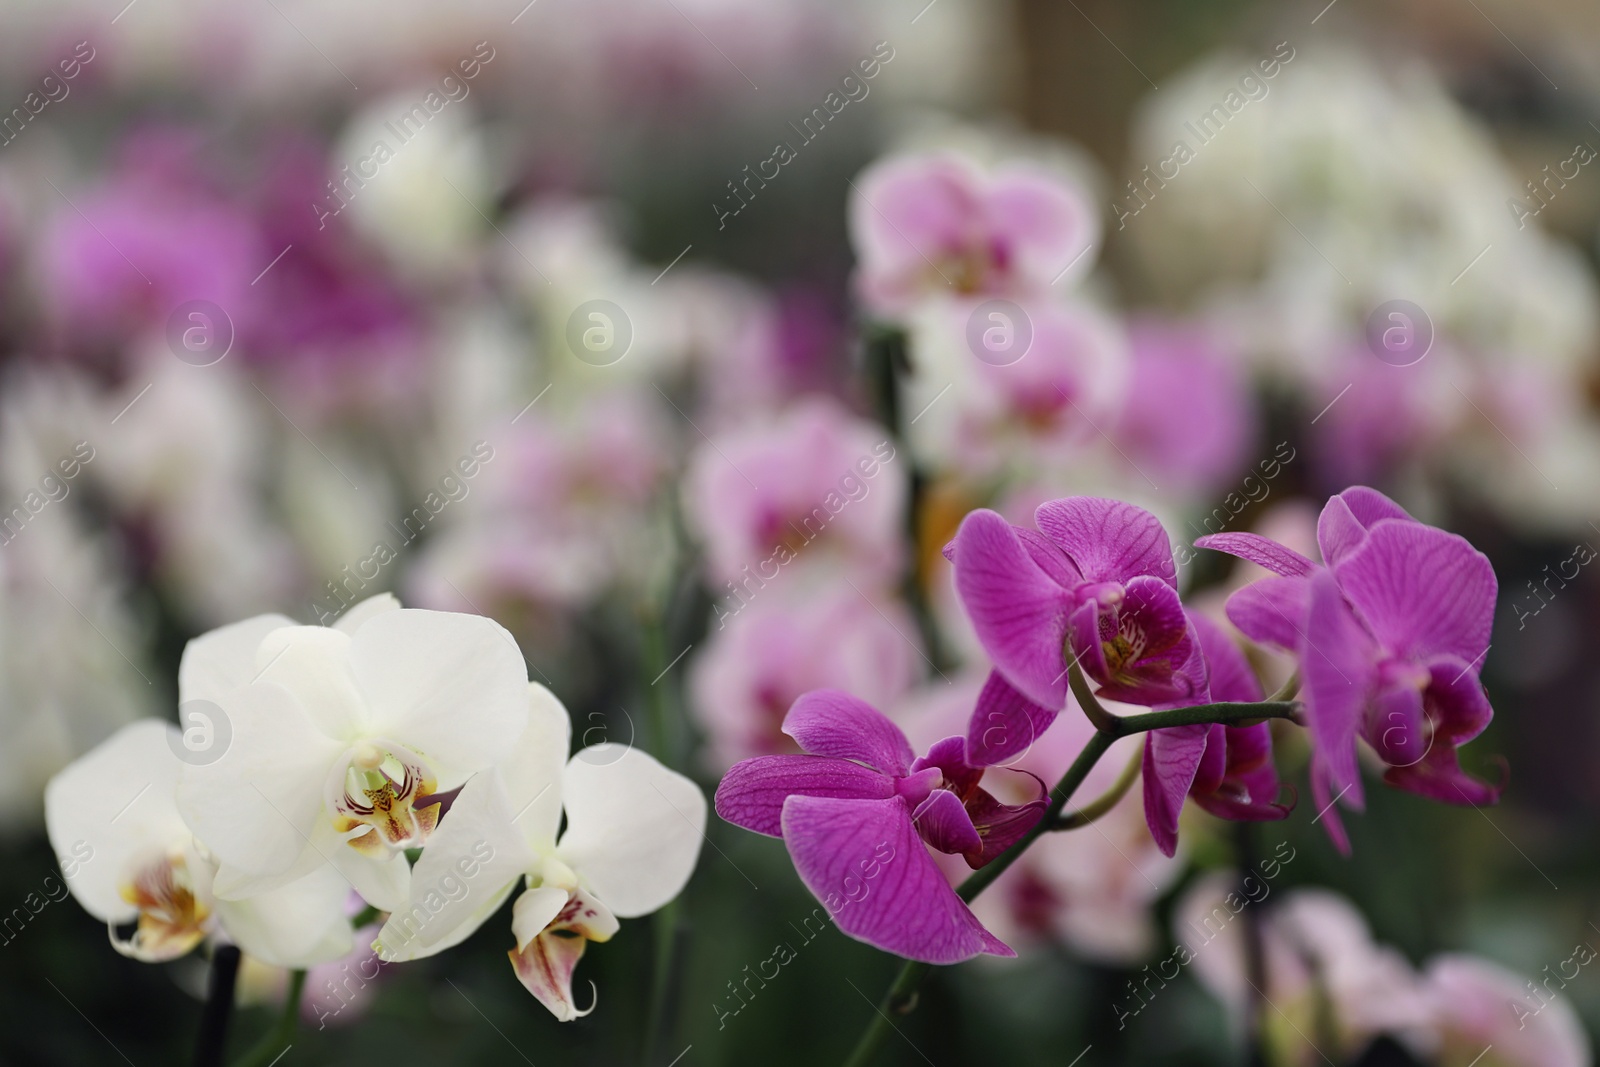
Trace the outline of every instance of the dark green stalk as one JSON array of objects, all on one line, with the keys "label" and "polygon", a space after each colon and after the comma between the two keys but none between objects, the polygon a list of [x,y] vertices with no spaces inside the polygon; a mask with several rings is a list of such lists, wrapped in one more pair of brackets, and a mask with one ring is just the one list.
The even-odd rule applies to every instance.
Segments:
[{"label": "dark green stalk", "polygon": [[257,1044],[235,1063],[233,1067],[265,1067],[279,1057],[291,1043],[298,1023],[298,1011],[307,976],[304,970],[291,971],[283,1010],[275,1026],[264,1035]]},{"label": "dark green stalk", "polygon": [[219,945],[213,949],[206,1001],[203,1007],[193,1060],[194,1067],[221,1067],[225,1051],[227,1031],[234,1005],[234,994],[241,957],[241,951],[234,945]]}]

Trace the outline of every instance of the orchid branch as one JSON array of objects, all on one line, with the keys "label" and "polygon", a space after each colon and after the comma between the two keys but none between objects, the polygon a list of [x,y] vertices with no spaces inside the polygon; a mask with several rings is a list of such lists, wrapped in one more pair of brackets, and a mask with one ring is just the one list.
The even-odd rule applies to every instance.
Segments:
[{"label": "orchid branch", "polygon": [[[1062,828],[1061,810],[1095,765],[1116,740],[1127,735],[1178,726],[1206,724],[1245,725],[1275,717],[1298,721],[1300,704],[1288,699],[1254,702],[1220,702],[1121,716],[1110,713],[1097,701],[1075,661],[1069,666],[1070,686],[1079,704],[1096,729],[1086,745],[1050,793],[1050,802],[1041,818],[1024,835],[991,862],[973,873],[957,889],[957,895],[968,904],[991,884],[1043,834]],[[896,1015],[904,1016],[915,1008],[917,989],[932,966],[918,961],[905,962],[844,1067],[866,1067]],[[1067,818],[1078,818],[1102,803],[1113,806],[1120,796],[1116,788]],[[1125,769],[1118,786],[1125,792],[1136,775]],[[1294,679],[1274,698],[1291,694],[1298,682]]]},{"label": "orchid branch", "polygon": [[1111,811],[1123,798],[1141,773],[1144,749],[1141,745],[1132,751],[1128,761],[1117,781],[1102,795],[1081,808],[1058,817],[1049,829],[1053,831],[1062,831],[1080,828],[1089,825]]},{"label": "orchid branch", "polygon": [[294,970],[290,974],[283,1010],[276,1024],[240,1059],[235,1063],[233,1067],[264,1067],[274,1061],[291,1042],[298,1022],[299,1007],[307,977],[306,970]]}]

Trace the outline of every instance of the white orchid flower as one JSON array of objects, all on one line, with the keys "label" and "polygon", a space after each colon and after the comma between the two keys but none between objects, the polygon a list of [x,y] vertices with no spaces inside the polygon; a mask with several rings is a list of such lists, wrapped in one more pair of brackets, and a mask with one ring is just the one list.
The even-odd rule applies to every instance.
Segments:
[{"label": "white orchid flower", "polygon": [[526,666],[511,635],[489,618],[403,608],[387,594],[355,605],[335,627],[300,626],[279,615],[260,616],[213,631],[189,643],[180,666],[180,698],[214,704],[232,738],[219,759],[186,767],[178,791],[179,808],[192,831],[221,860],[214,893],[225,900],[245,897],[286,884],[323,865],[335,867],[370,905],[392,911],[407,901],[410,872],[405,850],[423,845],[439,816],[437,793],[454,789],[505,756],[522,732],[527,719]]},{"label": "white orchid flower", "polygon": [[[113,946],[122,954],[151,963],[183,956],[208,936],[235,943],[248,955],[280,967],[302,968],[340,957],[352,947],[352,933],[344,909],[349,887],[333,868],[324,867],[280,888],[243,901],[216,900],[213,891],[215,862],[189,831],[178,811],[175,796],[182,764],[177,756],[180,732],[169,723],[147,718],[128,725],[54,776],[45,790],[47,830],[71,893],[90,914],[107,923]],[[117,926],[138,923],[130,938],[118,937]]]},{"label": "white orchid flower", "polygon": [[[531,683],[529,727],[504,763],[471,779],[456,798],[413,870],[410,902],[390,915],[373,948],[390,962],[430,956],[465,939],[498,909],[523,876],[526,887],[513,906],[512,927],[517,946],[508,953],[520,981],[559,1019],[566,1022],[588,1012],[575,1008],[571,988],[572,974],[589,941],[607,941],[618,929],[618,919],[643,916],[665,905],[683,889],[697,860],[706,820],[706,800],[696,784],[644,753],[615,743],[592,746],[566,761],[570,728],[566,710],[550,691]],[[567,818],[566,832],[556,839],[563,807]]]}]

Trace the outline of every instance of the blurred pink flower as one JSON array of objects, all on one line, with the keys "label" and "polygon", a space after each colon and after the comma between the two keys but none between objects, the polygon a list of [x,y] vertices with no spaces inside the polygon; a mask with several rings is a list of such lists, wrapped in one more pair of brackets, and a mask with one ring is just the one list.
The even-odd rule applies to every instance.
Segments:
[{"label": "blurred pink flower", "polygon": [[270,258],[250,216],[219,193],[200,164],[198,135],[165,128],[139,131],[124,139],[116,165],[97,187],[72,195],[72,204],[63,203],[45,229],[39,250],[42,294],[53,322],[72,339],[92,344],[124,340],[129,332],[162,329],[173,310],[188,300],[206,300],[218,305],[239,329],[254,321],[258,297],[249,284]]},{"label": "blurred pink flower", "polygon": [[954,154],[898,156],[875,164],[862,175],[850,204],[849,227],[859,262],[857,292],[872,313],[895,318],[926,295],[1024,298],[1040,296],[1098,237],[1098,217],[1079,190],[1039,166],[1014,162],[986,174]]},{"label": "blurred pink flower", "polygon": [[1138,467],[1167,490],[1192,493],[1224,488],[1245,465],[1257,432],[1258,417],[1249,382],[1238,361],[1223,351],[1218,341],[1197,324],[1144,320],[1130,326],[1132,381],[1128,391],[1129,400],[1113,433],[1120,447]]},{"label": "blurred pink flower", "polygon": [[749,424],[706,441],[691,455],[684,481],[686,520],[706,545],[706,571],[715,588],[725,582],[751,592],[778,578],[781,571],[797,558],[807,570],[824,563],[839,567],[841,573],[876,590],[894,582],[904,554],[901,536],[908,472],[895,462],[895,448],[882,428],[851,415],[836,402],[818,397],[803,401],[778,416]]},{"label": "blurred pink flower", "polygon": [[1410,1042],[1433,1063],[1448,1067],[1589,1067],[1592,1061],[1590,1043],[1570,1002],[1546,982],[1540,986],[1487,960],[1468,955],[1451,954],[1434,957],[1429,963],[1421,988],[1433,1011],[1429,1035]]},{"label": "blurred pink flower", "polygon": [[709,639],[689,672],[690,712],[708,736],[710,765],[719,773],[743,757],[796,751],[792,740],[780,732],[781,723],[796,697],[817,688],[840,688],[876,706],[891,706],[914,681],[921,655],[912,643],[916,627],[905,608],[896,602],[874,603],[847,586],[830,583],[826,589],[808,597],[783,596],[776,590],[759,594],[720,627],[714,625]]},{"label": "blurred pink flower", "polygon": [[374,984],[384,965],[371,946],[379,932],[380,924],[374,923],[356,930],[354,938],[355,944],[350,953],[340,959],[312,967],[307,972],[304,997],[300,1004],[299,1014],[304,1025],[315,1025],[319,1030],[331,1025],[348,1025],[360,1021],[370,1007],[377,994]]}]

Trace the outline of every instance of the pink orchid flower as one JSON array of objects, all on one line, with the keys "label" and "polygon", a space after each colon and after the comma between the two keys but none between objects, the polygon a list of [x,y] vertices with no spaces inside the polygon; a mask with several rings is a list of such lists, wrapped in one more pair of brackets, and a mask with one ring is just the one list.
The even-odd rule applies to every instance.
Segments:
[{"label": "pink orchid flower", "polygon": [[[1388,766],[1384,779],[1392,786],[1448,803],[1478,805],[1497,801],[1501,788],[1471,777],[1459,767],[1457,749],[1483,731],[1494,714],[1477,674],[1489,642],[1498,583],[1488,559],[1459,536],[1418,522],[1385,495],[1366,487],[1353,487],[1330,499],[1317,523],[1322,566],[1269,539],[1251,533],[1224,533],[1201,538],[1195,543],[1257,563],[1276,574],[1239,590],[1227,602],[1228,617],[1246,636],[1297,655],[1315,753],[1310,775],[1314,799],[1321,809],[1340,799],[1359,811],[1364,797],[1356,760],[1356,738],[1363,738]],[[1336,815],[1329,808],[1329,834],[1343,852],[1349,841]]]},{"label": "pink orchid flower", "polygon": [[1043,794],[1026,805],[1005,805],[979,786],[982,770],[966,763],[962,738],[945,738],[916,760],[904,733],[876,708],[836,690],[817,690],[797,699],[783,726],[808,754],[756,757],[731,767],[716,791],[715,809],[724,820],[755,832],[783,838],[802,881],[829,910],[840,929],[852,937],[905,958],[939,964],[957,963],[983,953],[1012,957],[1015,952],[984,928],[954,891],[926,848],[963,856],[971,867],[983,866],[1028,831],[1042,816],[1047,804]]}]

